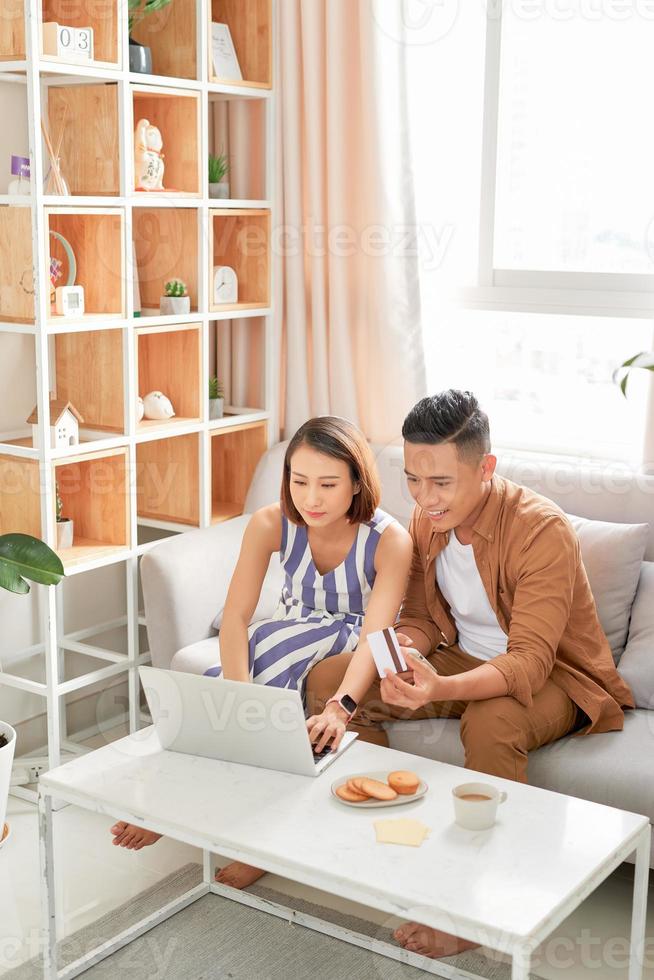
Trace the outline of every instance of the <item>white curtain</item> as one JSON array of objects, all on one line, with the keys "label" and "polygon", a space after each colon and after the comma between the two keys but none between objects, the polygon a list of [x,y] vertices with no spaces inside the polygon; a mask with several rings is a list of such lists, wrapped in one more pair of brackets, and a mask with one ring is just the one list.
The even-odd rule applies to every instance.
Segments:
[{"label": "white curtain", "polygon": [[[385,442],[398,438],[405,413],[426,390],[421,328],[416,226],[410,153],[401,0],[278,0],[275,42],[277,46],[275,236],[273,241],[275,330],[273,375],[278,386],[278,412],[281,437],[289,437],[309,416],[335,413],[355,421],[372,441]],[[216,105],[214,149],[255,162],[263,154],[247,151],[260,128],[244,115],[256,110]],[[259,331],[244,332],[235,322],[231,338],[231,377],[243,379],[231,397],[245,396],[251,362],[261,356]],[[256,170],[238,174],[233,167],[231,179],[250,191],[264,178]],[[230,191],[235,198],[241,193],[237,184]]]}]

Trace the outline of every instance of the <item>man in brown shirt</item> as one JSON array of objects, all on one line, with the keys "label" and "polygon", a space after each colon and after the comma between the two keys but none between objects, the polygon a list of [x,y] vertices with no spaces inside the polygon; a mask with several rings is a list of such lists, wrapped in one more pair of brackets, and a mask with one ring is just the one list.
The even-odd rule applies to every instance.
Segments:
[{"label": "man in brown shirt", "polygon": [[[580,735],[623,729],[623,709],[634,705],[630,689],[618,674],[598,617],[574,530],[560,508],[546,498],[495,475],[496,458],[490,452],[489,422],[472,393],[452,390],[421,400],[407,416],[403,428],[406,481],[416,504],[410,527],[414,547],[412,567],[397,626],[411,671],[405,675],[391,675],[367,687],[374,671],[365,641],[355,653],[330,657],[311,671],[307,684],[307,703],[315,715],[307,722],[311,737],[330,734],[339,742],[348,717],[338,701],[346,695],[359,703],[352,728],[367,740],[388,745],[381,722],[400,718],[459,717],[466,768],[526,782],[528,752],[572,732]],[[471,945],[411,922],[396,932],[397,938],[406,948],[432,956],[450,955]],[[411,646],[421,652],[436,669],[437,673],[410,655]]]}]

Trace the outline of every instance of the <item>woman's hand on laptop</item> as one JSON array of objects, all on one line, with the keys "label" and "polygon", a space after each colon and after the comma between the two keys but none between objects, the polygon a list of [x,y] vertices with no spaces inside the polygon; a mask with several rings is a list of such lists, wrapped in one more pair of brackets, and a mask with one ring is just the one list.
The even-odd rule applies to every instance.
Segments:
[{"label": "woman's hand on laptop", "polygon": [[327,705],[321,714],[312,716],[306,720],[307,729],[314,753],[319,754],[331,741],[331,750],[333,751],[337,749],[347,729],[348,718],[344,709],[334,702]]}]

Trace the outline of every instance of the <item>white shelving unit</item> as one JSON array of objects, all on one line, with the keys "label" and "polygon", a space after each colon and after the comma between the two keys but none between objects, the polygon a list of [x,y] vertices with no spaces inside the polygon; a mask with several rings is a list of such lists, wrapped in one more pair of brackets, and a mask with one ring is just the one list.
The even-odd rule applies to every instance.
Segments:
[{"label": "white shelving unit", "polygon": [[[138,544],[138,526],[180,532],[234,516],[243,500],[229,500],[230,487],[244,481],[230,478],[232,466],[252,468],[275,434],[270,235],[264,272],[257,288],[265,299],[254,308],[210,309],[212,233],[218,210],[246,216],[251,209],[273,221],[274,164],[272,61],[274,0],[171,0],[177,17],[194,20],[195,78],[130,73],[126,2],[115,0],[116,59],[71,64],[39,54],[43,0],[25,0],[24,23],[9,25],[18,38],[24,27],[24,53],[0,52],[0,81],[26,86],[32,194],[21,197],[0,195],[0,225],[20,218],[30,235],[19,246],[31,252],[34,277],[34,316],[0,316],[0,338],[11,332],[33,336],[38,417],[38,447],[33,446],[27,425],[0,434],[0,465],[23,480],[38,473],[38,502],[25,493],[17,500],[0,500],[0,533],[19,531],[36,534],[56,549],[55,484],[65,475],[78,474],[85,489],[65,498],[84,534],[72,549],[60,552],[68,577],[119,562],[125,565],[126,616],[82,630],[65,631],[61,587],[40,588],[46,600],[41,642],[22,652],[43,655],[45,667],[43,682],[0,671],[0,683],[43,697],[47,706],[49,767],[58,766],[64,753],[84,751],[68,734],[63,698],[69,693],[124,673],[129,681],[129,730],[139,728],[138,665],[150,659],[139,647],[138,560],[157,541]],[[45,196],[41,123],[62,100],[84,99],[83,85],[110,101],[117,135],[117,186],[109,193],[70,193],[69,197]],[[158,195],[134,192],[133,136],[136,101],[150,108],[161,98],[185,100],[167,105],[173,119],[183,119],[187,103],[197,105],[198,188],[191,196],[170,191]],[[265,155],[264,189],[255,199],[215,200],[208,197],[207,161],[214,101],[255,103],[263,118]],[[185,262],[193,271],[192,313],[182,316],[133,316],[132,242],[146,219],[159,224],[161,242],[175,241],[176,220],[185,231]],[[247,408],[226,404],[226,418],[209,421],[208,379],[216,371],[208,352],[216,347],[220,321],[234,321],[233,329],[253,319],[262,322],[259,363],[263,363],[259,404]],[[82,242],[103,240],[109,246],[77,261],[86,271],[89,297],[95,276],[91,262],[102,260],[100,275],[121,288],[106,287],[95,300],[101,306],[112,292],[114,309],[93,311],[78,320],[51,315],[49,291],[48,222],[64,222]],[[248,66],[261,52],[270,79],[246,83],[217,82],[211,75],[209,54],[210,22],[221,17],[254,18],[258,49],[245,53]],[[194,414],[158,428],[137,423],[138,371],[162,391],[171,371],[182,370],[195,394]],[[50,391],[88,406],[91,417],[78,445],[55,450],[48,445]],[[183,498],[148,504],[147,467],[170,464],[177,451],[182,462]],[[67,650],[107,663],[76,678],[64,680],[64,655]],[[126,653],[116,653],[91,642],[96,634],[119,627],[127,629]],[[94,466],[108,467],[114,481],[104,503],[93,487]],[[174,268],[156,269],[156,249],[149,294],[161,280],[178,274]],[[253,35],[243,24],[231,23],[236,45]],[[164,134],[164,154],[176,153],[175,140]],[[107,385],[99,392],[93,366],[102,364],[101,381]],[[170,171],[186,176],[178,161],[170,159]],[[166,45],[165,18],[155,43]],[[32,792],[15,786],[15,794],[34,800]],[[188,356],[183,336],[191,336],[195,345]],[[74,136],[83,140],[92,127],[86,126]],[[162,383],[155,385],[157,369],[164,373]],[[175,43],[174,25],[169,28],[169,43]],[[91,227],[94,219],[115,224]],[[144,269],[137,256],[139,280]]]}]

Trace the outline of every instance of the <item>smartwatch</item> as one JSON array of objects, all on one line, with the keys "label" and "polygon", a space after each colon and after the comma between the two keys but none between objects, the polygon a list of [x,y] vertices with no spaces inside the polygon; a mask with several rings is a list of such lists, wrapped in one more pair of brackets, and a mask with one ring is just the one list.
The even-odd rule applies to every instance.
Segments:
[{"label": "smartwatch", "polygon": [[349,722],[357,710],[358,704],[352,697],[345,693],[341,698],[335,697],[330,698],[326,703],[325,707],[331,703],[337,703],[345,710],[348,716],[347,721]]}]

